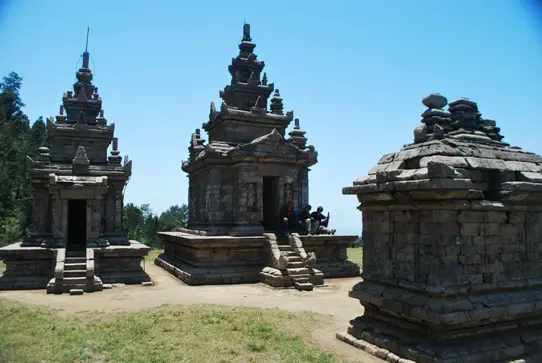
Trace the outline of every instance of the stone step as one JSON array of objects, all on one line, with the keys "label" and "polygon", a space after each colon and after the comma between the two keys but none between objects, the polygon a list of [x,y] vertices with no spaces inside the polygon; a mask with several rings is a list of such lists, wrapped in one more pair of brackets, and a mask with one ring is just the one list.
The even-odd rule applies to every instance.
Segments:
[{"label": "stone step", "polygon": [[289,258],[289,261],[287,265],[287,269],[291,269],[300,268],[304,267],[304,263],[300,261],[291,261]]},{"label": "stone step", "polygon": [[80,263],[86,263],[86,257],[66,257],[65,260],[65,264]]},{"label": "stone step", "polygon": [[301,257],[296,254],[291,254],[293,255],[288,255],[288,261],[291,262],[302,262],[302,261]]},{"label": "stone step", "polygon": [[285,252],[293,252],[292,247],[289,245],[278,245],[279,250]]},{"label": "stone step", "polygon": [[84,263],[65,263],[64,268],[65,272],[67,270],[82,270],[86,269],[86,262]]},{"label": "stone step", "polygon": [[68,277],[79,277],[86,278],[86,270],[65,270],[64,273],[64,279]]},{"label": "stone step", "polygon": [[70,289],[69,291],[70,295],[83,295],[84,293],[83,289]]},{"label": "stone step", "polygon": [[92,280],[87,280],[86,276],[84,277],[64,277],[62,281],[62,284],[65,285],[83,285],[88,283],[92,283]]},{"label": "stone step", "polygon": [[307,268],[288,268],[287,271],[289,276],[304,275],[310,275],[310,270]]},{"label": "stone step", "polygon": [[298,290],[303,291],[312,291],[314,287],[314,286],[312,283],[308,282],[299,282],[295,281],[294,283],[294,287]]},{"label": "stone step", "polygon": [[300,276],[296,276],[293,278],[294,282],[309,282],[310,280],[310,275],[298,275]]},{"label": "stone step", "polygon": [[84,250],[82,251],[66,251],[65,257],[86,257],[86,251]]}]

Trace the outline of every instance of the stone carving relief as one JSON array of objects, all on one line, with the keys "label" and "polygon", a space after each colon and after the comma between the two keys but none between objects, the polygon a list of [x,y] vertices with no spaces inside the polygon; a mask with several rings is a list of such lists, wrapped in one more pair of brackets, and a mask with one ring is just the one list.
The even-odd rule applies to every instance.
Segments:
[{"label": "stone carving relief", "polygon": [[285,183],[284,186],[283,193],[283,197],[285,201],[287,201],[293,199],[293,187],[292,183]]},{"label": "stone carving relief", "polygon": [[247,195],[247,206],[248,208],[252,208],[256,206],[256,183],[249,183],[248,182],[246,191]]}]

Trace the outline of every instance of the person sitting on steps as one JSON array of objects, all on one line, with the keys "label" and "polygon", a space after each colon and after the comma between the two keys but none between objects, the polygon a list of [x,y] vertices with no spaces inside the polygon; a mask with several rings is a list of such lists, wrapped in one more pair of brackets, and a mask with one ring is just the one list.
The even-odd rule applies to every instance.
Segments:
[{"label": "person sitting on steps", "polygon": [[319,206],[316,211],[310,214],[312,230],[314,234],[329,234],[334,235],[336,231],[335,229],[328,230],[329,216],[329,212],[327,217],[322,214],[323,210],[324,210],[322,206]]},{"label": "person sitting on steps", "polygon": [[309,235],[314,233],[313,229],[313,224],[314,224],[311,218],[311,214],[310,212],[312,208],[311,205],[307,205],[302,210],[300,218],[302,222],[303,231],[307,234]]},{"label": "person sitting on steps", "polygon": [[288,235],[291,233],[297,233],[301,229],[302,225],[301,221],[299,221],[296,214],[294,210],[294,204],[295,204],[293,200],[288,200],[287,204],[282,208],[280,216],[281,218],[281,228],[286,235]]}]

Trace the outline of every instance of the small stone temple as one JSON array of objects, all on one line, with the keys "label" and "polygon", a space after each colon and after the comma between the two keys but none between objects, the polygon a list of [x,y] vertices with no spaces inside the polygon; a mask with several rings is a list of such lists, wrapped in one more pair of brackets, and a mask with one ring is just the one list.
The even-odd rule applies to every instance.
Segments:
[{"label": "small stone temple", "polygon": [[405,146],[398,152],[384,155],[367,176],[356,179],[353,186],[342,189],[344,194],[357,195],[363,217],[363,281],[355,285],[348,295],[364,305],[365,314],[351,321],[347,333],[338,333],[337,338],[392,362],[520,362],[542,362],[542,254],[542,157],[505,143],[495,121],[482,118],[476,103],[464,97],[447,104],[446,98],[438,94],[432,94],[422,100],[427,109],[422,115],[422,124],[414,129],[414,143]]},{"label": "small stone temple", "polygon": [[[161,233],[166,253],[156,259],[156,263],[169,270],[188,284],[250,282],[263,280],[277,286],[292,286],[292,276],[298,273],[297,286],[312,283],[323,284],[323,276],[357,276],[360,268],[346,259],[346,249],[356,240],[356,236],[292,236],[291,246],[276,239],[274,232],[278,229],[281,209],[289,199],[295,201],[295,209],[299,211],[309,203],[308,182],[309,168],[317,163],[317,154],[314,147],[309,145],[297,118],[293,130],[286,135],[286,130],[294,119],[292,111],[284,112],[283,99],[263,71],[265,62],[258,60],[254,50],[256,46],[252,41],[249,24],[245,24],[238,54],[228,68],[231,75],[231,83],[220,92],[222,102],[219,109],[211,102],[209,120],[202,125],[208,136],[208,144],[204,141],[200,128],[193,132],[189,149],[189,158],[181,167],[189,176],[189,228],[181,232]],[[301,249],[298,253],[290,248]],[[269,260],[273,255],[278,260]]]},{"label": "small stone temple", "polygon": [[[31,180],[33,189],[33,220],[31,232],[24,241],[0,248],[0,257],[6,264],[6,271],[0,279],[0,289],[26,289],[47,288],[48,292],[79,292],[101,290],[104,283],[138,283],[151,281],[141,267],[141,260],[151,249],[137,241],[130,241],[122,235],[123,192],[131,175],[132,162],[122,158],[118,149],[118,140],[114,136],[115,124],[107,124],[98,90],[92,83],[93,76],[89,66],[89,53],[84,51],[82,66],[76,74],[77,80],[72,91],[65,92],[59,115],[48,120],[47,131],[48,147],[39,148],[37,157],[28,157],[28,176]],[[112,150],[109,157],[106,152],[112,142]]]}]

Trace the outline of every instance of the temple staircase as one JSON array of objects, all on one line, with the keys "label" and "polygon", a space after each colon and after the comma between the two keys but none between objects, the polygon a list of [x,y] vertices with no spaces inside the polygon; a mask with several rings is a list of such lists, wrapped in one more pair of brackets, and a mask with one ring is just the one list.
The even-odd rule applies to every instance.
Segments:
[{"label": "temple staircase", "polygon": [[314,285],[310,281],[311,274],[309,268],[307,268],[301,258],[293,249],[290,245],[280,244],[279,243],[278,247],[282,255],[286,256],[287,262],[285,272],[287,276],[291,276],[293,282],[293,286],[298,290],[303,291],[313,291]]},{"label": "temple staircase", "polygon": [[264,268],[260,273],[262,281],[273,287],[293,287],[301,291],[312,291],[315,285],[322,285],[324,281],[322,272],[314,268],[316,260],[314,254],[307,254],[304,250],[298,235],[294,234],[278,238],[272,233],[265,233],[267,240],[266,247],[268,251],[269,261],[269,266]]},{"label": "temple staircase", "polygon": [[70,293],[70,295],[80,295],[86,292],[102,291],[103,284],[99,277],[95,276],[94,253],[94,249],[78,250],[70,251],[62,248],[57,250],[57,255],[55,267],[54,277],[47,286],[47,293],[56,293],[54,294]]}]

